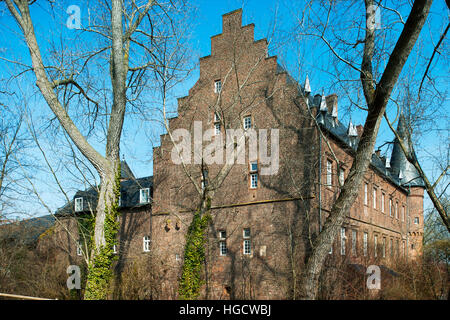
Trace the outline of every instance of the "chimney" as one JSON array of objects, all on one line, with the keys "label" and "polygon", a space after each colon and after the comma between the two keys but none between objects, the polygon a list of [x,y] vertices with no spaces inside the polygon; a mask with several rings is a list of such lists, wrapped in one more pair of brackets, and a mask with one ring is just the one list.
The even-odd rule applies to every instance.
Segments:
[{"label": "chimney", "polygon": [[337,119],[338,115],[338,97],[336,94],[332,94],[326,97],[327,103],[328,113],[332,115],[333,118]]},{"label": "chimney", "polygon": [[362,125],[357,125],[356,127],[359,139],[360,138],[361,138],[364,129]]}]

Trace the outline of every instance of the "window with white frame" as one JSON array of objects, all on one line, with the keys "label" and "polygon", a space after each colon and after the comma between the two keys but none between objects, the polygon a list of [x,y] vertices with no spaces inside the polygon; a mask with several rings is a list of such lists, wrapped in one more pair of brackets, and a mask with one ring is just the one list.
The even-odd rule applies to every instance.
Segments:
[{"label": "window with white frame", "polygon": [[368,206],[368,185],[366,182],[364,185],[364,205],[367,206]]},{"label": "window with white frame", "polygon": [[341,227],[341,236],[340,234],[341,242],[341,255],[345,255],[346,247],[345,248],[346,240],[346,229],[345,227]]},{"label": "window with white frame", "polygon": [[252,188],[253,189],[258,187],[258,165],[257,161],[254,161],[250,162],[250,188]]},{"label": "window with white frame", "polygon": [[221,126],[220,122],[218,123],[214,123],[214,129],[215,131],[214,130],[215,135],[220,135],[221,133]]},{"label": "window with white frame", "polygon": [[386,193],[382,192],[381,199],[381,212],[384,213],[385,211],[385,194]]},{"label": "window with white frame", "polygon": [[227,238],[226,231],[222,230],[220,230],[219,233],[219,245],[220,255],[222,256],[226,256],[227,254],[227,246],[226,242]]},{"label": "window with white frame", "polygon": [[393,217],[392,216],[392,212],[393,208],[392,199],[389,199],[389,216]]},{"label": "window with white frame", "polygon": [[82,248],[83,242],[80,240],[78,240],[76,250],[76,254],[79,256],[83,255],[82,254]]},{"label": "window with white frame", "polygon": [[383,237],[382,246],[382,257],[385,258],[386,256],[386,237]]},{"label": "window with white frame", "polygon": [[332,186],[332,162],[331,160],[327,160],[326,167],[326,185],[328,186]]},{"label": "window with white frame", "polygon": [[250,228],[244,228],[243,231],[243,251],[244,255],[250,255],[251,253],[251,237]]},{"label": "window with white frame", "polygon": [[148,188],[142,188],[144,189],[140,189],[140,203],[149,203],[150,201],[150,189]]},{"label": "window with white frame", "polygon": [[378,236],[376,235],[374,235],[374,257],[377,257],[377,248]]},{"label": "window with white frame", "polygon": [[221,80],[216,80],[214,83],[214,92],[216,93],[220,93],[222,88],[222,85]]},{"label": "window with white frame", "polygon": [[373,208],[376,209],[377,207],[377,188],[374,187],[373,190]]},{"label": "window with white frame", "polygon": [[75,198],[75,205],[75,209],[74,207],[75,212],[78,212],[83,211],[83,198],[81,197],[77,198]]},{"label": "window with white frame", "polygon": [[247,130],[251,128],[252,126],[252,120],[251,116],[245,116],[243,120],[243,124],[244,130]]},{"label": "window with white frame", "polygon": [[357,232],[356,230],[352,230],[352,255],[355,256],[357,255]]},{"label": "window with white frame", "polygon": [[364,232],[363,237],[363,255],[366,256],[367,256],[368,252],[368,233],[366,232]]},{"label": "window with white frame", "polygon": [[149,236],[144,236],[143,239],[143,251],[145,252],[149,252],[150,250],[150,245],[151,241]]}]

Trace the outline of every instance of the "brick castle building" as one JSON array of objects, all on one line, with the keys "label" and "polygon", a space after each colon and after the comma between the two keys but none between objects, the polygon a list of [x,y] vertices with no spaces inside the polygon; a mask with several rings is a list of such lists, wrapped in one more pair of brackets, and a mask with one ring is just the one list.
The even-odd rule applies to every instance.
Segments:
[{"label": "brick castle building", "polygon": [[[178,282],[182,268],[186,232],[202,198],[202,190],[213,190],[205,266],[205,284],[200,297],[214,299],[232,298],[285,299],[295,291],[304,262],[350,169],[363,127],[351,124],[345,125],[338,120],[338,96],[313,95],[308,80],[301,86],[279,65],[276,56],[268,56],[268,43],[265,39],[254,41],[254,24],[242,26],[242,9],[223,15],[223,33],[211,37],[211,55],[200,58],[200,77],[186,96],[178,99],[178,116],[167,120],[170,134],[161,135],[161,145],[153,150],[153,177],[136,179],[126,163],[122,163],[121,203],[122,212],[119,244],[117,249],[120,267],[136,259],[151,260],[152,272],[157,272],[158,292],[153,298],[177,298]],[[414,258],[422,252],[424,184],[395,141],[390,160],[374,152],[359,194],[350,211],[330,254],[361,265],[373,260],[388,265],[392,260]],[[79,234],[75,219],[95,208],[96,190],[91,189],[75,194],[73,201],[56,213],[61,223],[47,240],[66,244],[64,251],[72,263],[81,261],[83,241],[76,243],[66,233]],[[237,133],[231,146],[236,147],[240,136],[246,142],[243,160],[227,167],[226,156],[229,147],[226,143],[230,129]],[[174,163],[174,152],[180,145],[180,136],[174,137],[175,132],[189,133],[194,138],[185,145],[184,164]],[[400,117],[397,130],[402,137],[409,141],[404,118]],[[258,152],[250,153],[251,141],[258,142]],[[222,146],[223,154],[217,149],[208,149],[208,145]],[[195,148],[198,141],[197,136],[205,148]],[[205,161],[206,153],[215,161]],[[267,149],[263,146],[262,141],[268,141]],[[251,133],[257,133],[255,141]]]}]

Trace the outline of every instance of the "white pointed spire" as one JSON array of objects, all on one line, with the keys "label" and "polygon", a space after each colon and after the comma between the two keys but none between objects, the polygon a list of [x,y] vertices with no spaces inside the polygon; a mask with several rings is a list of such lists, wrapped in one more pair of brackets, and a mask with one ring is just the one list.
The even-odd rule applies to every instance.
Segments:
[{"label": "white pointed spire", "polygon": [[337,105],[335,102],[333,105],[332,112],[332,116],[333,118],[337,118],[338,116]]},{"label": "white pointed spire", "polygon": [[311,90],[310,83],[308,75],[306,75],[306,77],[304,87],[304,91],[307,93],[311,93]]},{"label": "white pointed spire", "polygon": [[400,180],[402,180],[404,176],[403,174],[403,170],[400,169],[399,174],[399,176],[398,176]]},{"label": "white pointed spire", "polygon": [[327,107],[325,96],[322,90],[322,94],[320,106],[320,111],[324,111],[324,112],[328,110]]},{"label": "white pointed spire", "polygon": [[347,131],[348,136],[353,137],[359,136],[358,135],[357,130],[355,125],[353,125],[351,119],[350,120],[349,125]]}]

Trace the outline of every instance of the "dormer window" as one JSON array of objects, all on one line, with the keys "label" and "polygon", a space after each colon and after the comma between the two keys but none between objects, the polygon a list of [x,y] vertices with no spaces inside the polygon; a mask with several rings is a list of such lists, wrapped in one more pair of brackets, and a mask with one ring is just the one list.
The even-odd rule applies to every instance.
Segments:
[{"label": "dormer window", "polygon": [[143,188],[145,189],[140,189],[140,203],[149,203],[150,201],[150,189],[148,188]]},{"label": "dormer window", "polygon": [[216,93],[220,93],[222,88],[222,85],[221,80],[216,80],[214,83],[214,92]]},{"label": "dormer window", "polygon": [[83,211],[83,198],[79,197],[81,198],[75,198],[74,202],[75,204],[74,206],[75,212],[79,212]]}]

